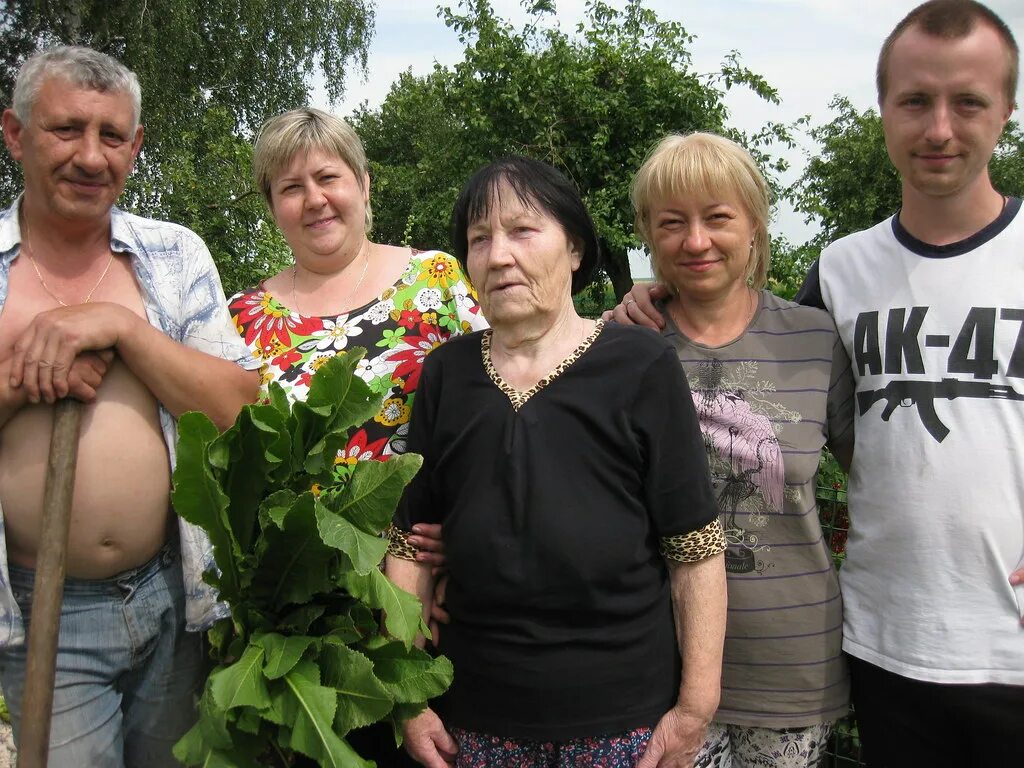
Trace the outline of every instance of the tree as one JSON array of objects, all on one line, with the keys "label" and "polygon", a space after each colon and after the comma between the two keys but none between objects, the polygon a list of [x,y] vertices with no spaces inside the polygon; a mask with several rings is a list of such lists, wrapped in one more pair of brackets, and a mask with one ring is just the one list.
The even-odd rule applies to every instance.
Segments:
[{"label": "tree", "polygon": [[[811,158],[803,175],[788,191],[796,209],[806,214],[806,222],[819,222],[822,230],[810,243],[818,250],[834,240],[856,231],[871,227],[896,212],[900,208],[901,190],[900,179],[887,154],[881,120],[875,109],[858,111],[846,97],[836,97],[829,106],[837,115],[829,122],[809,130],[810,135],[821,147],[820,155]],[[990,164],[990,172],[994,186],[1005,195],[1024,195],[1024,130],[1011,120],[1004,132]]]},{"label": "tree", "polygon": [[[58,43],[84,44],[114,56],[138,75],[143,93],[144,147],[121,204],[140,213],[179,222],[197,231],[208,242],[228,291],[252,284],[284,261],[287,251],[275,227],[266,220],[263,204],[251,184],[251,139],[264,118],[308,101],[310,75],[322,72],[332,101],[341,97],[346,68],[352,63],[365,67],[373,20],[372,0],[147,0],[138,4],[109,0],[38,0],[0,3],[0,90],[7,105],[20,64],[34,51]],[[5,153],[0,159],[0,200],[8,205],[21,186],[20,171]]]},{"label": "tree", "polygon": [[771,258],[769,272],[767,278],[767,288],[776,295],[792,301],[803,283],[809,269],[821,251],[812,243],[794,245],[783,235],[771,239]]},{"label": "tree", "polygon": [[588,1],[585,20],[571,37],[560,29],[542,26],[555,3],[543,0],[526,3],[532,19],[519,31],[495,15],[489,0],[462,0],[458,10],[441,9],[442,18],[465,46],[464,60],[450,68],[438,66],[425,78],[402,74],[379,109],[360,109],[354,119],[372,162],[377,239],[426,247],[447,247],[449,214],[462,183],[480,165],[510,152],[529,155],[559,167],[577,184],[596,223],[605,257],[604,268],[619,297],[631,286],[626,252],[637,245],[628,193],[629,181],[653,143],[667,132],[703,130],[732,134],[760,154],[773,139],[786,138],[781,127],[771,125],[751,138],[727,129],[723,91],[738,84],[751,88],[762,98],[776,103],[776,93],[762,78],[743,67],[735,53],[728,55],[719,72],[700,76],[692,70],[688,46],[693,39],[679,23],[662,21],[637,0],[618,10],[599,0]]}]

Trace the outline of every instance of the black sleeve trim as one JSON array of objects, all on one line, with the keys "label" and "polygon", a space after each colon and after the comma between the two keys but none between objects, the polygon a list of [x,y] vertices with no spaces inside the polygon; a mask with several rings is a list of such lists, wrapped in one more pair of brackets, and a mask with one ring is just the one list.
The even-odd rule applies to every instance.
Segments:
[{"label": "black sleeve trim", "polygon": [[802,305],[814,307],[827,311],[821,292],[819,272],[819,260],[815,260],[810,268],[802,286],[795,297],[795,301]]}]

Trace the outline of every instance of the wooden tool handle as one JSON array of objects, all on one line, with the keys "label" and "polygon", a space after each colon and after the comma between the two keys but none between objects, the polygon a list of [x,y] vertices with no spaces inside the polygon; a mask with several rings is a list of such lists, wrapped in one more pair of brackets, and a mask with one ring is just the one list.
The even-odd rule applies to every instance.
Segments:
[{"label": "wooden tool handle", "polygon": [[59,400],[55,407],[44,499],[43,515],[36,564],[31,621],[28,633],[28,647],[17,761],[18,768],[43,768],[47,766],[49,738],[55,677],[55,669],[65,572],[68,534],[73,495],[79,431],[83,405],[74,398]]}]

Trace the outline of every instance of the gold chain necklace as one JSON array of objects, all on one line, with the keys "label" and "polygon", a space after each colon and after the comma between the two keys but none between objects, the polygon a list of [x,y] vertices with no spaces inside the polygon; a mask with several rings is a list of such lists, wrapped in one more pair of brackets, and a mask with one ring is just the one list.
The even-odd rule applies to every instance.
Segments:
[{"label": "gold chain necklace", "polygon": [[[26,220],[24,221],[25,229],[25,238],[26,253],[32,265],[38,280],[44,291],[62,307],[70,306],[56,294],[46,283],[32,254],[35,248],[31,245],[29,228]],[[105,278],[115,257],[112,251],[107,263],[101,275],[94,286],[87,294],[84,299],[80,304],[89,304],[93,295]]]},{"label": "gold chain necklace", "polygon": [[[364,257],[364,263],[362,271],[358,280],[353,288],[339,305],[342,310],[341,314],[348,310],[348,304],[355,295],[361,286],[366,276],[368,269],[368,255],[369,251],[367,250]],[[296,285],[297,265],[293,265],[291,287],[291,296],[293,307],[296,313],[301,316],[303,314],[299,308],[296,293]]]}]

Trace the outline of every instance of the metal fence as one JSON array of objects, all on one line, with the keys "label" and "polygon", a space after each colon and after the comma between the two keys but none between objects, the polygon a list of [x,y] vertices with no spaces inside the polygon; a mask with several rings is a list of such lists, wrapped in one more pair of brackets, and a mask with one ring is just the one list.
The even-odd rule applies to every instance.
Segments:
[{"label": "metal fence", "polygon": [[[823,531],[832,552],[837,568],[841,567],[845,554],[846,543],[849,527],[849,520],[846,501],[846,492],[843,488],[819,487],[818,494],[819,514]],[[860,744],[855,715],[852,711],[849,716],[838,722],[831,738],[824,763],[824,768],[851,768],[865,765],[860,758]]]}]

